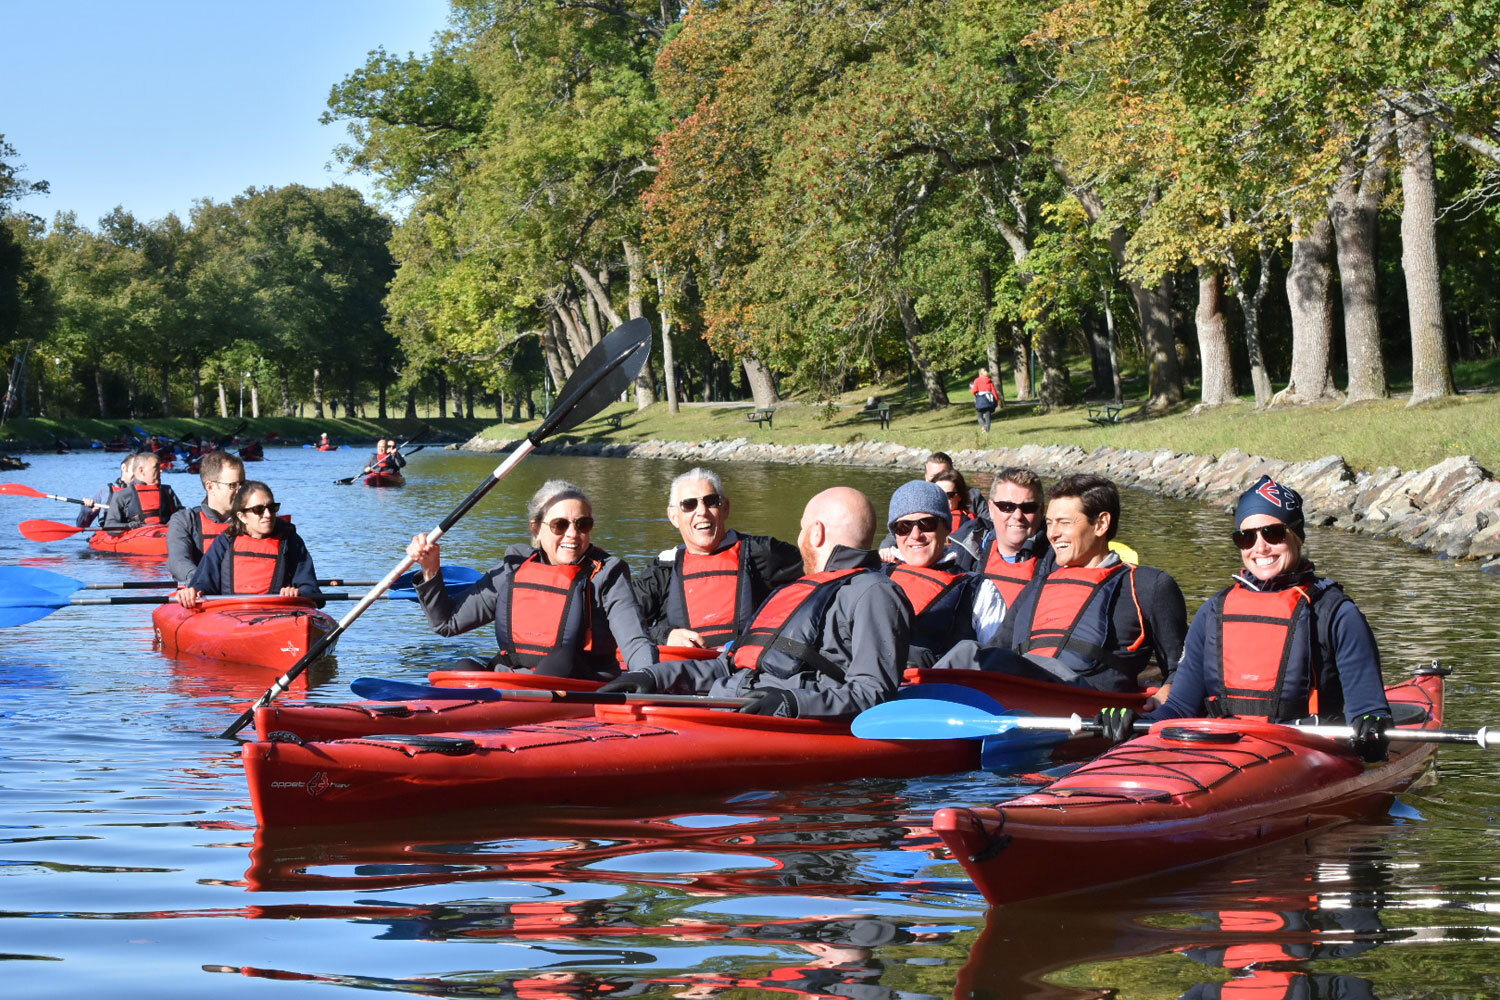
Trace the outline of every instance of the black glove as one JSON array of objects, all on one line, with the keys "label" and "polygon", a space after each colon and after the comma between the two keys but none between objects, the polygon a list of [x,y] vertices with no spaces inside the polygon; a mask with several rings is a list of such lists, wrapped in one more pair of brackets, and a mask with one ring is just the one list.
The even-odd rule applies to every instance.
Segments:
[{"label": "black glove", "polygon": [[1389,716],[1374,714],[1365,714],[1352,721],[1354,733],[1350,744],[1363,761],[1370,762],[1379,762],[1387,759],[1389,740],[1386,731],[1392,720]]},{"label": "black glove", "polygon": [[649,694],[656,693],[658,689],[656,678],[649,670],[631,670],[607,682],[598,689],[599,694],[611,692]]},{"label": "black glove", "polygon": [[1137,712],[1127,707],[1110,707],[1102,710],[1095,716],[1094,724],[1100,728],[1100,735],[1113,744],[1121,743],[1134,737],[1134,724],[1137,719]]},{"label": "black glove", "polygon": [[757,687],[746,696],[752,700],[738,709],[739,713],[798,718],[798,707],[794,693],[789,689],[774,687]]}]

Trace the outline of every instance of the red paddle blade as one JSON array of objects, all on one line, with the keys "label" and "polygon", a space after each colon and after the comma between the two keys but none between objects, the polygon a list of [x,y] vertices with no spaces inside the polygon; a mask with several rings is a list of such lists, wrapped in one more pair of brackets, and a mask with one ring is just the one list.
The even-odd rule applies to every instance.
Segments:
[{"label": "red paddle blade", "polygon": [[20,534],[29,540],[43,542],[61,540],[90,529],[80,528],[54,521],[37,519],[21,521],[19,525]]},{"label": "red paddle blade", "polygon": [[48,498],[48,494],[22,484],[13,483],[0,484],[0,495],[22,496],[32,498]]}]

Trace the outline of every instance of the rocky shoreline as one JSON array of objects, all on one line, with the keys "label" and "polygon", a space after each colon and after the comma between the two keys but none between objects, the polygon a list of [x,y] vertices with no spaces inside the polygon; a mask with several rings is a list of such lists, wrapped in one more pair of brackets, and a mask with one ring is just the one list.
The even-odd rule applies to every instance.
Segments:
[{"label": "rocky shoreline", "polygon": [[[1073,472],[1095,472],[1126,486],[1177,498],[1202,500],[1229,509],[1237,495],[1265,473],[1303,493],[1308,522],[1395,540],[1452,559],[1470,561],[1488,571],[1500,571],[1500,484],[1470,456],[1455,456],[1424,470],[1404,471],[1391,466],[1357,474],[1338,455],[1298,463],[1250,455],[1234,450],[1216,456],[1175,453],[1169,450],[1139,451],[1102,446],[1090,452],[1075,446],[1030,446],[952,452],[959,469],[992,473],[1009,466],[1026,466],[1049,478]],[[651,440],[634,444],[605,442],[544,442],[538,453],[677,460],[709,463],[731,461],[919,469],[928,451],[893,443],[875,441],[844,445],[774,445],[739,439],[698,443]],[[510,450],[518,441],[474,438],[460,446],[464,450],[495,452]]]}]

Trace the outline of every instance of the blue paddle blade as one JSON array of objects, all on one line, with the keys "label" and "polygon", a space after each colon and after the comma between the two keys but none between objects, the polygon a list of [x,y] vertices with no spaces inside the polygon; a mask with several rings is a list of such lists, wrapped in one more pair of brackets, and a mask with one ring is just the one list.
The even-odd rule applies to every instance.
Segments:
[{"label": "blue paddle blade", "polygon": [[29,623],[51,614],[56,609],[70,605],[69,595],[34,587],[17,586],[8,588],[0,595],[0,627],[12,627]]},{"label": "blue paddle blade", "polygon": [[15,587],[30,588],[47,591],[64,596],[70,595],[85,587],[85,582],[52,571],[22,566],[0,566],[0,598],[4,598],[5,592]]},{"label": "blue paddle blade", "polygon": [[895,697],[900,700],[917,699],[935,699],[969,706],[983,712],[996,715],[1003,714],[1007,711],[999,702],[987,693],[963,685],[947,683],[924,683],[899,687]]},{"label": "blue paddle blade", "polygon": [[406,701],[429,700],[487,701],[503,700],[503,692],[490,688],[445,688],[379,678],[363,677],[350,682],[351,691],[358,697],[374,701]]},{"label": "blue paddle blade", "polygon": [[985,737],[1010,732],[1016,725],[1016,717],[1012,715],[995,715],[966,704],[926,698],[887,701],[862,712],[853,720],[852,731],[855,736],[868,739],[895,740],[968,739]]},{"label": "blue paddle blade", "polygon": [[[458,565],[443,565],[444,588],[451,598],[457,598],[469,589],[482,578],[484,574],[472,568]],[[421,572],[419,567],[399,576],[385,596],[391,599],[416,600],[417,596],[415,588],[418,577]]]}]

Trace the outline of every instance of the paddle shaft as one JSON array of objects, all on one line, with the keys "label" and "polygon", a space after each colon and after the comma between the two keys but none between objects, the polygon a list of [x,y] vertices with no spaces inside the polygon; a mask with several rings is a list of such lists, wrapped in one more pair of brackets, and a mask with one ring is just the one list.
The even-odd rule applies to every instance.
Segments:
[{"label": "paddle shaft", "polygon": [[[1500,747],[1500,732],[1493,732],[1487,727],[1469,731],[1393,728],[1386,729],[1385,734],[1390,742],[1434,743],[1447,744],[1474,744],[1486,749]],[[1070,717],[1043,717],[1021,716],[1007,717],[1008,728],[1058,731],[1076,734],[1101,732],[1099,726],[1075,714]],[[1355,736],[1354,728],[1349,726],[1282,723],[1304,733],[1337,740],[1346,740]],[[1148,733],[1154,724],[1138,720],[1133,726],[1133,732]]]},{"label": "paddle shaft", "polygon": [[[253,721],[255,709],[267,705],[287,689],[300,674],[339,638],[415,561],[407,554],[340,619],[335,628],[314,643],[303,657],[278,678],[269,689],[265,692],[220,735],[224,738],[232,738]],[[435,528],[426,536],[429,544],[435,543],[523,459],[537,446],[529,437],[521,442],[512,453]]]},{"label": "paddle shaft", "polygon": [[[174,581],[127,581],[107,583],[86,583],[80,589],[86,590],[148,590],[175,589],[179,585]],[[316,581],[319,586],[358,587],[373,586],[375,581],[364,581],[337,578]]]}]

